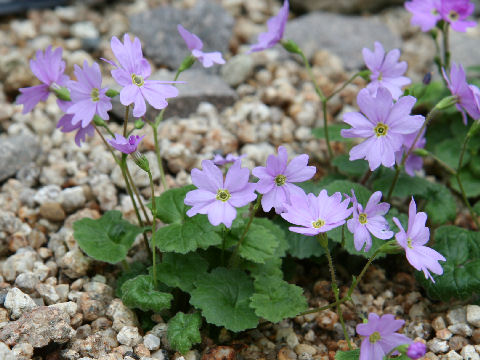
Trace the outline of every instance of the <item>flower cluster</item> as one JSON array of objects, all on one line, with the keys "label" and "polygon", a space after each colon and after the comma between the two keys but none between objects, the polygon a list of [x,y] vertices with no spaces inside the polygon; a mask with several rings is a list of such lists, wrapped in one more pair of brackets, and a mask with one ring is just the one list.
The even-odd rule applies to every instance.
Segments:
[{"label": "flower cluster", "polygon": [[434,28],[440,20],[442,20],[449,24],[455,31],[461,32],[465,32],[467,28],[476,26],[476,22],[467,20],[468,17],[474,13],[474,4],[469,0],[414,0],[405,3],[405,8],[413,15],[411,19],[411,25],[420,26],[422,31],[428,31]]}]

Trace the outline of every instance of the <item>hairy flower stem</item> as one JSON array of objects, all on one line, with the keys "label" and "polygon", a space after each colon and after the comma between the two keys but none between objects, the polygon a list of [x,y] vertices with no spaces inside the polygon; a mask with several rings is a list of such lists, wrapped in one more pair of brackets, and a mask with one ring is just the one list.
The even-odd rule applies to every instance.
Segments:
[{"label": "hairy flower stem", "polygon": [[150,223],[150,220],[148,214],[140,196],[138,190],[134,184],[133,179],[130,172],[126,162],[126,156],[124,162],[124,167],[126,175],[130,183],[134,193],[137,199],[140,204],[141,209],[147,223]]},{"label": "hairy flower stem", "polygon": [[250,206],[250,213],[248,222],[244,229],[244,230],[234,251],[230,259],[230,265],[233,266],[237,266],[239,261],[239,250],[248,232],[257,211],[260,206],[262,197],[264,195],[260,194],[257,198],[257,200],[254,204]]},{"label": "hairy flower stem", "polygon": [[374,253],[369,259],[359,275],[353,280],[351,285],[348,291],[346,297],[351,299],[351,294],[352,296],[354,290],[358,284],[359,284],[367,270],[372,263],[376,257],[380,252],[380,249],[377,249]]},{"label": "hairy flower stem", "polygon": [[125,111],[124,123],[123,130],[123,136],[126,137],[127,135],[127,128],[129,113],[130,106],[126,106]]},{"label": "hairy flower stem", "polygon": [[443,66],[446,70],[450,68],[450,60],[451,54],[449,48],[449,23],[445,21],[444,26],[442,30],[443,34]]},{"label": "hairy flower stem", "polygon": [[156,255],[155,233],[156,229],[156,217],[157,211],[156,206],[154,186],[153,179],[151,171],[148,171],[148,174],[150,183],[152,202],[152,214],[153,218],[152,223],[152,235],[151,239],[152,251],[152,256],[153,276],[153,280],[154,286],[156,289],[157,283],[157,278]]},{"label": "hairy flower stem", "polygon": [[157,120],[158,118],[162,119],[163,117],[163,109],[162,111],[153,124],[149,124],[152,126],[154,139],[155,148],[155,152],[157,160],[159,171],[160,171],[161,181],[164,191],[168,190],[169,188],[166,179],[165,172],[163,166],[162,158],[160,152],[158,138],[158,129]]},{"label": "hairy flower stem", "polygon": [[335,271],[332,258],[330,251],[328,247],[328,238],[326,233],[320,233],[318,239],[319,243],[325,250],[328,262],[330,272],[331,276],[332,286],[332,290],[335,296],[336,303],[337,303],[336,307],[339,318],[345,338],[348,344],[349,350],[353,350],[351,343],[344,321],[343,316],[339,302],[340,301],[339,296],[339,291],[338,286],[336,280]]}]

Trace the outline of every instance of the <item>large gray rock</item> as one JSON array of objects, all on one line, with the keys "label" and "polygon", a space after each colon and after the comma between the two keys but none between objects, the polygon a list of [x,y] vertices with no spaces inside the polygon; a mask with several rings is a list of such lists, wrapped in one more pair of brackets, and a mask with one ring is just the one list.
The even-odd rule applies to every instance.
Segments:
[{"label": "large gray rock", "polygon": [[301,48],[307,57],[311,58],[317,50],[327,50],[334,54],[338,55],[343,61],[346,69],[357,69],[363,66],[362,49],[366,47],[373,49],[375,40],[381,42],[387,51],[393,48],[400,47],[401,43],[400,37],[392,32],[388,27],[379,20],[371,17],[349,16],[320,12],[315,12],[304,16],[301,16],[287,23],[284,39],[290,39],[295,41]]},{"label": "large gray rock", "polygon": [[480,32],[476,29],[472,29],[465,33],[461,33],[453,31],[450,32],[450,38],[452,61],[463,65],[465,68],[471,66],[477,66],[480,62],[480,48],[478,45],[480,41]]},{"label": "large gray rock", "polygon": [[[201,102],[208,102],[213,104],[220,113],[224,108],[233,104],[237,98],[237,94],[220,76],[207,73],[200,69],[189,69],[182,73],[179,80],[187,83],[176,85],[179,89],[179,95],[175,98],[167,99],[169,104],[166,110],[165,117],[178,116],[185,117],[193,113]],[[166,70],[159,70],[148,79],[168,81],[174,78],[175,74]],[[115,97],[112,102],[114,114],[120,118],[124,118],[125,108],[119,101],[119,97]],[[160,111],[153,108],[147,104],[146,120],[152,120],[157,116]]]},{"label": "large gray rock", "polygon": [[177,69],[185,56],[189,55],[189,51],[184,41],[177,31],[177,25],[182,24],[186,29],[200,37],[204,44],[203,51],[219,51],[223,53],[227,51],[232,33],[234,21],[231,15],[219,5],[211,1],[203,0],[198,2],[192,9],[183,10],[168,6],[162,6],[134,15],[129,18],[131,31],[142,40],[144,53],[158,65],[163,65],[173,69]]},{"label": "large gray rock", "polygon": [[297,11],[325,11],[349,14],[368,12],[374,12],[390,6],[399,5],[403,4],[405,0],[315,0],[290,0],[292,10]]},{"label": "large gray rock", "polygon": [[40,144],[35,136],[28,134],[23,134],[6,138],[0,138],[0,182],[16,174],[16,172],[33,161],[41,151]]}]

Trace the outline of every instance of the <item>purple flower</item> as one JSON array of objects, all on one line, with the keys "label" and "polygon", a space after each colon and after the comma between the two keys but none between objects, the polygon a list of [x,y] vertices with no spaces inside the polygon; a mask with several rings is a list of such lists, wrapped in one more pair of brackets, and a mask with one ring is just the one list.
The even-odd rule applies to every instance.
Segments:
[{"label": "purple flower", "polygon": [[[405,321],[401,320],[396,320],[394,316],[390,314],[386,314],[380,317],[374,313],[370,313],[368,317],[368,323],[358,324],[356,328],[357,333],[364,337],[361,344],[359,360],[382,360],[385,355],[398,346],[412,343],[412,340],[402,334],[396,332],[404,325]],[[398,352],[394,352],[393,354],[398,354]]]},{"label": "purple flower", "polygon": [[387,167],[393,166],[395,162],[395,153],[401,148],[405,135],[418,131],[424,122],[424,117],[419,115],[410,116],[410,113],[416,101],[415,97],[409,96],[402,96],[395,104],[389,91],[383,88],[379,88],[375,97],[366,89],[362,89],[357,96],[357,103],[362,113],[356,112],[346,113],[342,119],[353,128],[349,129],[343,129],[340,134],[346,138],[352,138],[356,137],[365,138],[366,140],[360,144],[353,147],[350,151],[350,161],[365,158],[369,163],[370,169],[373,171],[382,164]]},{"label": "purple flower", "polygon": [[218,166],[224,165],[228,163],[232,163],[238,160],[240,160],[247,156],[246,155],[246,154],[240,156],[236,156],[232,154],[227,154],[225,157],[225,158],[219,154],[216,154],[213,160],[214,164]]},{"label": "purple flower", "polygon": [[163,109],[168,105],[166,98],[176,97],[178,94],[178,89],[171,85],[165,85],[168,83],[183,83],[181,82],[171,82],[148,80],[147,79],[151,74],[151,68],[147,60],[143,56],[140,40],[136,37],[132,43],[128,34],[124,34],[124,43],[122,44],[118,38],[114,36],[111,40],[111,47],[114,54],[120,65],[119,67],[115,63],[109,62],[118,68],[111,70],[112,77],[123,87],[120,93],[120,102],[126,106],[134,104],[133,117],[140,117],[144,115],[146,111],[146,105],[145,100],[156,109]]},{"label": "purple flower", "polygon": [[236,207],[241,207],[246,205],[256,199],[255,188],[256,185],[248,182],[250,174],[249,168],[241,168],[241,162],[237,160],[229,169],[224,180],[221,170],[210,160],[203,160],[202,165],[203,171],[196,169],[192,170],[191,175],[193,184],[199,188],[187,193],[184,202],[187,206],[188,205],[193,207],[187,211],[187,215],[191,217],[197,214],[207,214],[209,220],[212,225],[216,226],[222,223],[229,229],[236,216]]},{"label": "purple flower", "polygon": [[474,10],[474,4],[469,1],[471,0],[442,0],[439,12],[443,19],[448,22],[453,29],[459,32],[465,32],[467,28],[476,26],[476,22],[466,20],[467,17],[473,14]]},{"label": "purple flower", "polygon": [[102,79],[99,65],[94,62],[90,68],[86,60],[82,68],[75,64],[74,73],[78,81],[69,80],[67,85],[71,94],[72,105],[66,111],[67,114],[73,114],[72,123],[74,125],[80,122],[82,128],[87,127],[90,123],[96,114],[104,120],[109,120],[108,111],[112,109],[111,99],[106,94],[107,88],[101,88]]},{"label": "purple flower", "polygon": [[393,232],[389,230],[389,225],[384,216],[388,211],[390,207],[390,204],[384,202],[379,204],[382,194],[380,191],[373,193],[364,210],[362,205],[358,203],[354,192],[352,189],[353,213],[353,218],[348,220],[347,223],[348,230],[354,235],[354,244],[357,251],[361,251],[364,245],[366,244],[364,251],[367,252],[371,249],[372,241],[371,234],[380,239],[385,240],[392,238],[394,234]]},{"label": "purple flower", "polygon": [[36,58],[30,60],[30,68],[34,74],[43,84],[31,87],[24,88],[20,88],[21,95],[17,99],[16,103],[25,105],[22,112],[25,114],[29,112],[41,101],[45,101],[48,97],[51,86],[64,86],[68,80],[68,76],[64,75],[65,63],[62,59],[62,48],[60,47],[52,51],[52,46],[46,47],[45,54],[40,50],[36,52]]},{"label": "purple flower", "polygon": [[[411,176],[415,176],[415,171],[420,171],[423,166],[423,157],[411,153],[406,160],[405,165],[405,172]],[[401,150],[395,153],[396,161],[397,164],[400,164],[403,158],[404,153],[408,152],[414,141],[418,133],[418,132],[410,134],[404,136],[404,141]],[[414,146],[414,150],[418,148],[424,148],[426,144],[425,131],[423,133],[419,139]]]},{"label": "purple flower", "polygon": [[267,21],[268,32],[263,33],[259,34],[257,44],[252,45],[252,46],[248,52],[249,53],[261,51],[271,48],[281,41],[282,39],[288,17],[289,11],[289,4],[288,0],[285,0],[283,5],[278,14]]},{"label": "purple flower", "polygon": [[351,215],[353,209],[347,209],[351,199],[342,200],[342,194],[338,192],[328,197],[327,190],[322,190],[317,198],[313,193],[305,194],[303,191],[291,196],[291,204],[284,203],[285,211],[281,215],[285,220],[293,224],[300,225],[300,227],[289,227],[290,231],[309,236],[313,236],[322,233],[326,232],[344,224],[346,218]]},{"label": "purple flower", "polygon": [[[91,124],[84,128],[81,127],[81,123],[79,122],[75,124],[72,123],[73,118],[73,114],[64,114],[60,119],[57,125],[61,132],[66,133],[71,132],[77,130],[75,137],[75,142],[77,146],[81,147],[81,143],[86,141],[86,137],[87,135],[91,137],[94,135],[95,130],[93,125]],[[61,110],[65,112],[71,105],[73,103],[67,101],[57,100],[57,103]]]},{"label": "purple flower", "polygon": [[463,66],[452,63],[450,71],[450,77],[448,77],[444,69],[442,69],[443,75],[453,96],[458,96],[458,102],[456,105],[457,109],[461,112],[464,124],[467,124],[467,119],[466,112],[474,120],[480,119],[480,110],[478,104],[480,96],[479,95],[480,91],[475,85],[469,85],[466,81],[466,75]]},{"label": "purple flower", "polygon": [[253,175],[260,179],[256,189],[259,193],[264,194],[261,204],[264,211],[269,212],[273,206],[278,214],[282,212],[286,203],[290,203],[290,197],[296,194],[301,195],[305,191],[292,183],[302,182],[308,180],[314,176],[316,169],[314,166],[307,166],[308,162],[308,155],[304,154],[298,156],[293,159],[287,164],[288,160],[287,150],[282,145],[278,149],[278,156],[271,155],[267,158],[266,167],[257,167],[252,170]]},{"label": "purple flower", "polygon": [[442,18],[439,11],[441,4],[441,0],[414,0],[405,3],[405,8],[413,15],[411,19],[411,24],[420,26],[422,31],[426,32],[430,30],[435,27],[436,23]]},{"label": "purple flower", "polygon": [[367,48],[363,48],[362,52],[365,63],[367,67],[371,72],[370,78],[371,82],[367,85],[367,89],[375,96],[379,87],[383,87],[388,89],[392,95],[392,97],[396,100],[403,94],[402,87],[411,83],[411,80],[407,77],[403,76],[407,69],[408,64],[404,61],[398,62],[400,56],[400,52],[397,48],[386,53],[381,43],[375,41],[374,45],[375,49],[373,52]]},{"label": "purple flower", "polygon": [[177,27],[178,31],[182,37],[186,44],[188,48],[192,53],[192,55],[200,61],[205,68],[211,67],[214,64],[225,64],[225,61],[222,56],[221,52],[213,52],[207,53],[200,50],[203,48],[203,43],[199,37],[192,33],[186,30],[180,23]]},{"label": "purple flower", "polygon": [[406,352],[407,356],[414,360],[418,359],[422,357],[426,354],[427,348],[425,344],[420,342],[413,342],[408,348]]},{"label": "purple flower", "polygon": [[109,139],[108,141],[111,146],[125,154],[130,154],[136,151],[139,143],[140,143],[145,136],[139,137],[141,136],[135,135],[130,135],[128,139],[119,134],[115,134],[115,138],[113,139]]},{"label": "purple flower", "polygon": [[406,232],[398,219],[394,217],[393,220],[400,230],[395,236],[398,244],[404,248],[406,252],[406,257],[409,262],[416,270],[424,272],[426,279],[430,278],[434,282],[435,282],[429,271],[439,275],[443,274],[443,268],[437,261],[446,261],[445,257],[436,251],[428,247],[424,246],[429,240],[430,234],[429,229],[425,225],[427,218],[427,214],[423,212],[416,213],[416,204],[412,196],[409,208],[408,228]]}]

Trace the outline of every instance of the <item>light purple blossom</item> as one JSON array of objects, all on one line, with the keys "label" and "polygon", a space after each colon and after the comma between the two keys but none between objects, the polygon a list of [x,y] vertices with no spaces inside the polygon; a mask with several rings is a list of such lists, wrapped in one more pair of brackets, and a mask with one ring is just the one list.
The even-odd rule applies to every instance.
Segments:
[{"label": "light purple blossom", "polygon": [[353,190],[352,189],[353,217],[347,221],[348,230],[354,235],[354,244],[357,251],[361,251],[365,244],[364,252],[368,252],[371,248],[372,242],[371,234],[380,239],[385,240],[392,238],[394,234],[393,232],[389,230],[389,225],[384,216],[388,211],[390,207],[390,204],[384,202],[380,203],[382,195],[380,191],[373,193],[367,203],[365,209],[358,202]]},{"label": "light purple blossom", "polygon": [[[404,325],[405,321],[395,319],[394,315],[388,314],[383,315],[380,317],[374,313],[370,313],[368,317],[368,323],[358,324],[356,328],[357,333],[363,337],[360,350],[360,356],[359,360],[383,360],[383,357],[395,348],[401,345],[412,343],[412,340],[402,334],[396,332]],[[393,355],[398,354],[398,352],[394,352]]]},{"label": "light purple blossom", "polygon": [[64,75],[65,63],[62,59],[62,48],[60,47],[52,51],[52,45],[46,48],[44,53],[40,50],[36,52],[35,59],[30,59],[30,67],[35,76],[43,83],[32,87],[20,88],[19,90],[21,94],[17,99],[16,104],[24,104],[23,111],[24,114],[29,112],[41,101],[47,101],[51,86],[64,86],[68,80],[68,76]]},{"label": "light purple blossom", "polygon": [[[86,137],[87,135],[91,137],[94,135],[95,130],[93,125],[91,124],[84,128],[81,127],[81,123],[79,122],[75,124],[72,123],[73,118],[73,114],[64,114],[60,119],[56,127],[62,132],[65,133],[71,132],[77,130],[75,137],[75,142],[77,146],[81,147],[81,143],[86,141]],[[57,104],[64,113],[71,106],[71,102],[57,100]]]},{"label": "light purple blossom", "polygon": [[246,154],[240,156],[236,156],[232,154],[227,154],[225,157],[225,158],[219,154],[216,154],[213,160],[214,164],[218,166],[221,166],[230,163],[234,163],[235,161],[243,159],[245,156],[246,158]]},{"label": "light purple blossom", "polygon": [[430,279],[435,282],[429,271],[439,275],[443,275],[443,269],[438,261],[446,261],[445,257],[436,251],[428,247],[424,246],[429,240],[430,234],[429,228],[425,226],[427,218],[427,214],[423,212],[416,213],[416,204],[412,196],[409,208],[408,228],[406,232],[398,219],[394,217],[393,220],[400,230],[395,236],[399,245],[405,249],[407,260],[416,270],[424,272],[425,278]]},{"label": "light purple blossom", "polygon": [[225,61],[222,56],[221,52],[210,52],[208,53],[201,51],[203,47],[203,43],[200,38],[196,35],[186,30],[180,23],[177,27],[178,31],[182,37],[186,44],[188,48],[192,53],[192,55],[200,61],[205,68],[211,67],[214,64],[225,64]]},{"label": "light purple blossom", "polygon": [[410,115],[412,108],[417,100],[412,96],[406,96],[400,97],[396,103],[393,103],[392,96],[388,90],[384,88],[379,88],[375,97],[366,89],[362,89],[357,96],[357,103],[362,113],[358,112],[352,112],[344,114],[343,121],[352,126],[352,129],[345,129],[341,130],[341,135],[346,138],[365,138],[366,140],[360,144],[353,147],[350,151],[350,161],[365,158],[369,163],[370,169],[373,171],[382,164],[387,167],[392,167],[395,162],[395,152],[399,151],[402,146],[404,139],[404,135],[414,133],[420,129],[424,121],[424,117],[419,115]]},{"label": "light purple blossom", "polygon": [[392,97],[396,100],[403,94],[402,87],[411,83],[410,79],[404,75],[407,69],[408,64],[404,61],[399,62],[400,54],[400,49],[394,49],[386,53],[381,43],[375,42],[374,46],[375,48],[373,52],[367,48],[363,48],[362,52],[365,63],[367,67],[371,72],[370,78],[371,82],[367,85],[367,89],[375,96],[379,87],[383,87],[388,89],[392,95]]},{"label": "light purple blossom", "polygon": [[[405,170],[407,174],[411,176],[415,176],[415,171],[420,171],[423,167],[423,157],[416,155],[412,152],[408,157],[405,162]],[[414,141],[418,133],[418,132],[406,135],[405,134],[403,145],[400,151],[397,151],[395,155],[397,164],[401,164],[402,159],[405,152],[408,152]],[[418,140],[415,145],[413,150],[420,148],[424,148],[426,144],[425,131],[423,133]]]},{"label": "light purple blossom", "polygon": [[261,51],[271,48],[281,41],[283,36],[289,13],[289,4],[288,0],[284,0],[284,4],[277,15],[269,19],[267,22],[268,31],[264,33],[259,34],[258,38],[258,42],[250,47],[249,53]]},{"label": "light purple blossom", "polygon": [[281,214],[284,219],[292,224],[299,225],[298,227],[289,227],[290,231],[309,236],[314,236],[320,233],[326,232],[344,224],[346,219],[351,215],[353,209],[347,209],[351,199],[346,199],[342,201],[342,195],[338,191],[329,197],[326,190],[322,190],[318,197],[311,193],[307,195],[303,192],[292,195],[291,200],[291,204],[284,204],[285,212]]},{"label": "light purple blossom", "polygon": [[111,99],[106,94],[107,88],[101,88],[102,80],[100,68],[98,64],[94,62],[90,68],[86,60],[82,68],[75,64],[74,73],[78,81],[69,80],[67,84],[71,95],[72,104],[66,111],[67,114],[73,114],[72,123],[74,125],[81,122],[81,127],[85,128],[89,125],[95,115],[97,115],[104,120],[109,120],[108,111],[112,109]]},{"label": "light purple blossom", "polygon": [[430,30],[434,28],[437,23],[442,17],[439,11],[441,3],[441,0],[414,0],[405,3],[405,8],[413,15],[411,19],[411,24],[420,26],[421,30],[425,32]]},{"label": "light purple blossom", "polygon": [[473,14],[474,10],[474,4],[469,1],[471,0],[442,0],[439,12],[443,19],[449,23],[453,30],[460,32],[465,32],[467,28],[476,26],[476,22],[466,20],[469,16]]},{"label": "light purple blossom", "polygon": [[115,134],[115,138],[113,139],[109,139],[108,142],[112,147],[120,151],[125,154],[130,154],[136,151],[139,143],[140,143],[145,136],[131,135],[130,135],[128,139],[119,134]]},{"label": "light purple blossom", "polygon": [[281,146],[278,149],[278,156],[271,155],[267,158],[266,167],[257,167],[252,170],[253,175],[259,178],[256,190],[263,195],[261,204],[264,211],[269,212],[273,206],[278,214],[282,212],[286,203],[290,203],[290,197],[296,194],[301,195],[304,191],[294,183],[302,182],[311,179],[314,175],[317,169],[313,166],[307,166],[308,162],[308,155],[304,154],[297,156],[288,163],[288,155],[285,147]]},{"label": "light purple blossom", "polygon": [[413,342],[408,348],[405,354],[413,360],[416,360],[421,358],[426,354],[427,348],[425,344],[421,342]]},{"label": "light purple blossom", "polygon": [[123,87],[120,93],[120,102],[126,106],[134,104],[133,113],[133,117],[140,117],[144,115],[146,111],[146,105],[145,100],[156,109],[164,109],[168,104],[166,99],[178,96],[178,89],[168,83],[183,83],[181,82],[147,80],[151,73],[151,68],[149,63],[143,56],[140,40],[136,37],[131,41],[128,34],[124,34],[124,43],[122,44],[118,38],[114,36],[111,40],[111,47],[114,54],[120,65],[119,66],[112,62],[107,61],[117,67],[111,71],[113,78]]},{"label": "light purple blossom", "polygon": [[466,112],[474,120],[480,119],[479,97],[480,91],[476,86],[467,84],[465,71],[462,65],[454,63],[452,63],[450,71],[450,77],[448,77],[444,69],[442,69],[443,75],[453,96],[458,96],[458,102],[456,105],[457,109],[461,112],[464,124],[467,124],[467,119]]},{"label": "light purple blossom", "polygon": [[229,169],[224,179],[222,172],[211,160],[202,160],[202,166],[203,170],[193,169],[191,175],[193,184],[198,188],[187,193],[184,202],[187,206],[188,205],[193,207],[187,211],[187,215],[191,217],[197,214],[207,214],[209,220],[212,225],[216,226],[222,223],[229,229],[236,216],[236,208],[244,206],[256,199],[255,188],[256,185],[248,182],[250,174],[249,168],[241,168],[241,161],[237,160]]}]

